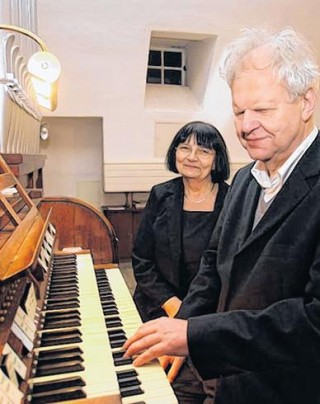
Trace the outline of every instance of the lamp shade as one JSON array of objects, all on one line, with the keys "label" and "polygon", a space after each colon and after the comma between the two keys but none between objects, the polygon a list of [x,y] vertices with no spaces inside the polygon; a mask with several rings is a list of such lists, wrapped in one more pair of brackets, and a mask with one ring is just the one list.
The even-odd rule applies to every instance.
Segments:
[{"label": "lamp shade", "polygon": [[27,67],[29,72],[34,76],[48,83],[52,83],[56,81],[59,77],[61,72],[61,68],[59,60],[55,57],[52,53],[44,51],[40,51],[32,55],[29,60]]},{"label": "lamp shade", "polygon": [[47,51],[47,47],[43,40],[31,31],[18,26],[12,25],[0,24],[0,30],[5,30],[11,32],[16,32],[30,38],[40,46],[41,51],[32,55],[28,62],[27,67],[28,70],[31,75],[31,79],[34,87],[38,103],[43,107],[52,111],[56,109],[57,105],[57,93],[58,79],[61,72],[61,68],[59,60],[54,55]]}]

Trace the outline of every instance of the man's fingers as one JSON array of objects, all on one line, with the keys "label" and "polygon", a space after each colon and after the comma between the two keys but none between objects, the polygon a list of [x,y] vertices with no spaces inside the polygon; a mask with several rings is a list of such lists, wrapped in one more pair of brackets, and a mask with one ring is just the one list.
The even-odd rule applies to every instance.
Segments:
[{"label": "man's fingers", "polygon": [[139,339],[135,339],[135,342],[131,342],[128,346],[128,347],[124,355],[124,357],[129,357],[134,355],[139,354],[144,351],[151,347],[160,342],[160,338],[158,334],[152,333],[154,334],[147,335]]},{"label": "man's fingers", "polygon": [[124,358],[131,357],[135,355],[139,355],[135,362],[136,366],[140,366],[145,363],[157,357],[170,354],[184,356],[188,354],[187,339],[187,321],[183,320],[167,318],[163,317],[143,324],[139,328],[134,335],[127,340],[123,346],[125,351]]},{"label": "man's fingers", "polygon": [[137,341],[142,340],[147,336],[156,332],[156,328],[153,327],[152,322],[142,324],[135,333],[135,334],[130,337],[125,343],[122,348],[126,350],[133,344]]},{"label": "man's fingers", "polygon": [[176,377],[178,372],[175,370],[174,369],[172,366],[167,374],[167,378],[169,382],[169,383],[173,383],[173,381],[174,381]]},{"label": "man's fingers", "polygon": [[170,383],[172,383],[175,379],[179,373],[180,370],[185,360],[185,358],[181,358],[175,357],[175,358],[172,363],[170,370],[167,375],[167,377]]},{"label": "man's fingers", "polygon": [[161,357],[160,356],[159,361],[161,365],[164,370],[172,363],[174,357],[166,355],[165,355]]},{"label": "man's fingers", "polygon": [[162,343],[158,343],[141,353],[138,357],[134,359],[133,364],[133,365],[138,367],[143,365],[163,355],[164,344]]}]

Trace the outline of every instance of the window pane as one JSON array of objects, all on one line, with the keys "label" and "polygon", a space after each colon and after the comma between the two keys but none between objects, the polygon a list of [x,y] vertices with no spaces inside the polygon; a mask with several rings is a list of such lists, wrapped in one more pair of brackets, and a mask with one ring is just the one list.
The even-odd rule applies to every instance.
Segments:
[{"label": "window pane", "polygon": [[147,71],[147,83],[157,84],[161,84],[161,70],[159,69],[150,69],[150,67]]},{"label": "window pane", "polygon": [[181,67],[182,65],[182,57],[181,52],[164,52],[164,66],[173,67]]},{"label": "window pane", "polygon": [[150,50],[149,52],[149,56],[148,65],[155,66],[161,66],[161,51]]},{"label": "window pane", "polygon": [[164,84],[168,84],[181,85],[182,81],[181,75],[181,71],[179,70],[172,70],[166,69],[164,72]]}]

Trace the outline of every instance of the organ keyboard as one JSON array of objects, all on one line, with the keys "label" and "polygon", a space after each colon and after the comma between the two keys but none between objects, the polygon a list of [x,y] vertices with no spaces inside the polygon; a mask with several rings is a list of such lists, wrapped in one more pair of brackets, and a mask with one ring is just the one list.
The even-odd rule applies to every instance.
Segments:
[{"label": "organ keyboard", "polygon": [[[107,239],[108,256],[104,257],[95,231],[107,220],[98,215],[99,224],[94,227],[87,219],[92,213],[87,205],[69,200],[44,202],[42,211],[36,207],[0,156],[0,345],[0,404],[93,403],[136,404],[149,403],[178,403],[163,370],[157,361],[140,368],[134,368],[130,359],[123,358],[121,348],[124,342],[136,329],[141,321],[116,261],[115,240]],[[74,233],[78,245],[84,245],[77,254],[63,252],[60,246],[71,247],[65,236],[66,231],[60,232],[63,221],[55,211],[55,202],[61,207],[65,203],[74,212],[74,205],[81,205],[81,210],[85,209],[86,235],[82,238]],[[105,235],[114,235],[110,223],[106,222]],[[78,212],[72,216],[77,219],[82,215]],[[92,231],[92,238],[87,236]]]},{"label": "organ keyboard", "polygon": [[[111,342],[112,350],[116,372],[120,386],[123,403],[128,404],[137,402],[156,403],[160,404],[167,403],[178,403],[168,382],[165,373],[159,366],[158,360],[141,367],[134,369],[130,362],[130,359],[123,360],[122,357],[121,347],[127,338],[133,334],[141,323],[140,317],[135,307],[129,291],[118,267],[101,271],[96,271],[96,276],[98,280],[98,286],[102,302],[110,302],[114,299],[116,303],[118,313],[105,313],[106,324]],[[104,301],[102,296],[110,291],[111,295]],[[106,311],[108,308],[108,303],[104,305]],[[134,390],[135,394],[131,395]],[[133,376],[129,376],[133,373]]]}]

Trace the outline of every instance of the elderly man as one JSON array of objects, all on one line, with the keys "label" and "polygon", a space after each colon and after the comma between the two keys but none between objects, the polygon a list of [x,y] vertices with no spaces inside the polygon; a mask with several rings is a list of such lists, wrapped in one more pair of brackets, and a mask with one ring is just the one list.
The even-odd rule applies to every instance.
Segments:
[{"label": "elderly man", "polygon": [[248,29],[230,45],[225,54],[222,69],[231,90],[236,132],[241,143],[255,162],[240,170],[234,178],[208,249],[204,254],[198,275],[193,282],[176,319],[158,319],[145,324],[125,344],[126,356],[139,354],[134,363],[139,366],[152,359],[164,355],[188,356],[203,379],[216,379],[215,404],[320,404],[320,137],[313,118],[316,105],[319,69],[309,43],[289,27],[275,34],[262,29]]}]

